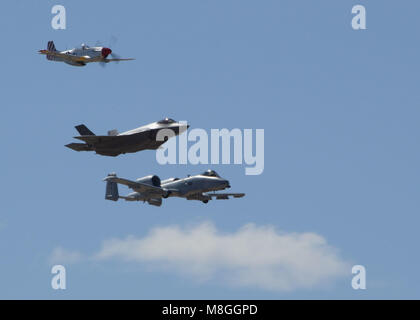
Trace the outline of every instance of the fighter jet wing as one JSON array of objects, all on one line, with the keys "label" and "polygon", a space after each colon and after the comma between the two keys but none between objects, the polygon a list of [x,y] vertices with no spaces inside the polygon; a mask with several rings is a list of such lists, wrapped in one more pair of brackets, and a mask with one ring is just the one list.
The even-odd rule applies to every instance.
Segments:
[{"label": "fighter jet wing", "polygon": [[41,50],[39,50],[39,53],[42,54],[50,56],[53,56],[61,58],[65,60],[76,62],[85,62],[89,60],[91,58],[88,56],[78,56],[71,54],[67,54],[61,53],[57,51]]},{"label": "fighter jet wing", "polygon": [[147,184],[129,180],[128,179],[120,178],[114,175],[109,175],[103,180],[106,181],[114,182],[116,183],[125,185],[134,190],[141,193],[152,193],[155,195],[160,195],[165,196],[167,195],[167,191],[163,189],[162,188]]},{"label": "fighter jet wing", "polygon": [[208,193],[202,195],[207,196],[211,198],[215,198],[217,200],[227,200],[231,196],[235,198],[240,198],[245,196],[245,193]]},{"label": "fighter jet wing", "polygon": [[195,200],[206,201],[211,200],[214,198],[217,200],[227,200],[231,196],[235,198],[240,198],[245,196],[245,193],[196,193],[198,194],[193,194],[187,197],[187,200]]}]

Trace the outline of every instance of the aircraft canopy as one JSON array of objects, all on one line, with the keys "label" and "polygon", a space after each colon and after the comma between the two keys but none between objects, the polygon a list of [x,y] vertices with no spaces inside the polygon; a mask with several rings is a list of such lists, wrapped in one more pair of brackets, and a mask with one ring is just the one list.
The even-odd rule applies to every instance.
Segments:
[{"label": "aircraft canopy", "polygon": [[168,124],[175,123],[176,121],[172,119],[168,118],[166,118],[157,122],[160,124]]},{"label": "aircraft canopy", "polygon": [[208,170],[203,173],[202,174],[203,176],[216,177],[221,177],[213,170]]}]

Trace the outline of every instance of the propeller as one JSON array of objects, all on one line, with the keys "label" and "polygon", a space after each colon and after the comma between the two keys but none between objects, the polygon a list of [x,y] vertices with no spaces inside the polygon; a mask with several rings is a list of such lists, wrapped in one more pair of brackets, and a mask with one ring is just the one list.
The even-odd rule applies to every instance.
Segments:
[{"label": "propeller", "polygon": [[[120,59],[120,57],[117,53],[116,55],[111,49],[108,48],[112,48],[115,47],[116,43],[117,43],[118,39],[116,36],[112,35],[108,41],[108,45],[105,46],[99,39],[96,43],[97,48],[98,47],[102,47],[110,50],[105,52],[105,56],[107,57],[109,56],[113,59]],[[107,63],[108,62],[100,62],[100,66],[103,67],[105,67]],[[119,61],[116,61],[114,62],[119,63]]]},{"label": "propeller", "polygon": [[[111,52],[110,56],[114,59],[121,59],[121,56],[112,52]],[[119,61],[116,61],[117,64]]]},{"label": "propeller", "polygon": [[[98,47],[102,47],[102,55],[104,59],[104,61],[99,63],[101,67],[105,67],[108,62],[111,62],[106,60],[119,59],[121,60],[121,56],[113,52],[110,48],[114,47],[118,40],[116,36],[111,36],[108,46],[104,46],[101,41],[97,40],[96,45]],[[123,60],[135,60],[130,58],[129,58],[127,59],[122,59]],[[118,60],[116,61],[112,61],[118,63],[120,62]]]},{"label": "propeller", "polygon": [[[103,54],[106,60],[109,56],[112,59],[120,59],[120,56],[117,54],[113,53],[111,49],[107,48],[101,49],[103,50]],[[107,66],[106,65],[109,61],[107,62],[103,61],[105,62],[100,62],[100,65],[103,67]],[[120,62],[118,61],[113,61],[118,64]]]}]

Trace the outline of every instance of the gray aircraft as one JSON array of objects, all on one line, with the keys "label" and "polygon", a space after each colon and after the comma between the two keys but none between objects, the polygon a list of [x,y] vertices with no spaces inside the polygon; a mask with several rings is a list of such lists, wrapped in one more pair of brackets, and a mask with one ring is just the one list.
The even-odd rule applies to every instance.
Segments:
[{"label": "gray aircraft", "polygon": [[166,118],[165,119],[128,131],[119,134],[117,130],[108,131],[108,135],[97,136],[84,125],[82,124],[75,127],[80,134],[80,136],[73,137],[83,141],[86,143],[70,143],[65,146],[76,151],[94,151],[98,154],[106,156],[116,156],[127,153],[134,153],[143,150],[157,150],[161,145],[167,141],[168,137],[166,136],[163,141],[157,141],[156,137],[159,131],[165,129],[171,129],[174,135],[178,135],[185,131],[189,128],[189,125],[182,124],[172,119]]},{"label": "gray aircraft", "polygon": [[[105,200],[119,201],[117,199],[123,199],[127,201],[140,201],[147,202],[151,205],[157,206],[161,206],[162,202],[162,198],[175,197],[180,197],[189,200],[198,200],[206,203],[214,198],[217,199],[229,199],[229,195],[235,198],[240,198],[244,196],[244,193],[217,193],[214,191],[223,190],[230,187],[229,181],[220,177],[214,170],[208,170],[203,173],[193,176],[189,176],[182,179],[176,178],[172,178],[162,181],[158,176],[154,175],[147,176],[133,181],[117,177],[115,173],[109,174],[104,180],[106,184]],[[118,184],[122,184],[127,186],[134,191],[126,196],[120,196],[118,190]]]}]

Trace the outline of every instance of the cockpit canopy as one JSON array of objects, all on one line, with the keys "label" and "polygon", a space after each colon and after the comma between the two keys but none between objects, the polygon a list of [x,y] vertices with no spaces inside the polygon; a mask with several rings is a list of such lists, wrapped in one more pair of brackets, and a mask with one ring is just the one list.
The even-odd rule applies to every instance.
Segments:
[{"label": "cockpit canopy", "polygon": [[216,177],[221,177],[213,170],[208,170],[203,173],[202,174],[203,176]]},{"label": "cockpit canopy", "polygon": [[171,124],[176,122],[176,121],[170,118],[166,118],[157,122],[159,124]]}]

